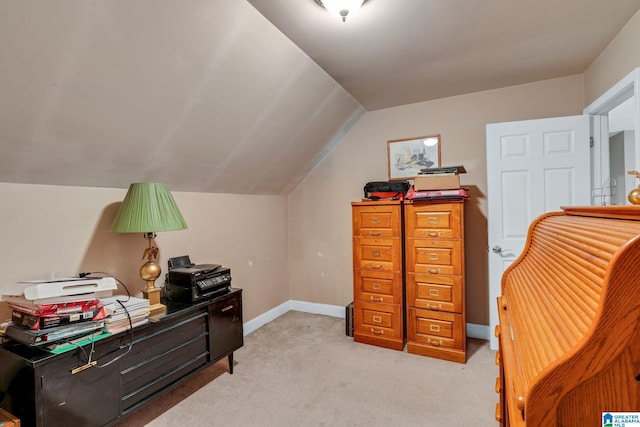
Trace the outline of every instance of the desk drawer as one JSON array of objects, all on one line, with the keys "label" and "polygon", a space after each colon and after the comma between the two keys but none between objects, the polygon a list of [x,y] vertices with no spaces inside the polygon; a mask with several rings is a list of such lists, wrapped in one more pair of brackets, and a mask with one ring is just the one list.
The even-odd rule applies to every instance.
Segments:
[{"label": "desk drawer", "polygon": [[209,333],[210,337],[210,353],[211,361],[216,361],[238,349],[243,346],[243,320],[242,299],[240,293],[233,293],[211,304],[209,311],[211,326]]},{"label": "desk drawer", "polygon": [[460,238],[462,233],[461,226],[461,207],[460,203],[445,203],[441,204],[421,205],[410,205],[406,207],[405,212],[407,238]]},{"label": "desk drawer", "polygon": [[398,203],[394,205],[373,204],[369,205],[353,206],[352,210],[353,232],[353,236],[372,237],[399,237],[401,233],[400,226],[401,205]]},{"label": "desk drawer", "polygon": [[134,328],[134,344],[130,353],[122,360],[120,373],[122,386],[122,403],[125,410],[152,395],[173,382],[181,378],[189,372],[208,363],[209,352],[208,313],[202,310],[168,325],[162,324],[150,324],[148,328],[140,330],[138,337]]},{"label": "desk drawer", "polygon": [[401,307],[397,305],[375,304],[360,302],[355,304],[354,309],[354,333],[377,337],[390,338],[402,338],[402,312]]},{"label": "desk drawer", "polygon": [[127,409],[157,392],[179,379],[189,372],[193,371],[207,363],[208,355],[207,344],[208,336],[204,335],[146,361],[142,364],[130,368],[121,372],[122,384],[122,395],[123,409]]},{"label": "desk drawer", "polygon": [[354,272],[354,299],[376,303],[397,304],[401,304],[402,300],[402,277],[400,273],[386,272],[372,272],[356,269]]},{"label": "desk drawer", "polygon": [[464,345],[462,341],[464,334],[464,328],[463,319],[460,314],[437,312],[437,311],[409,308],[407,321],[408,325],[408,340],[436,347],[442,347],[458,349],[462,349]]},{"label": "desk drawer", "polygon": [[460,313],[462,312],[462,278],[459,276],[452,276],[421,274],[408,273],[406,285],[407,293],[407,305],[419,308]]},{"label": "desk drawer", "polygon": [[377,269],[399,271],[402,266],[402,247],[399,239],[382,239],[354,238],[353,242],[354,258],[357,262],[355,267],[359,266],[364,269]]},{"label": "desk drawer", "polygon": [[463,267],[462,264],[462,245],[460,240],[420,240],[408,239],[406,255],[407,259],[407,272],[424,273],[439,275],[461,275]]}]

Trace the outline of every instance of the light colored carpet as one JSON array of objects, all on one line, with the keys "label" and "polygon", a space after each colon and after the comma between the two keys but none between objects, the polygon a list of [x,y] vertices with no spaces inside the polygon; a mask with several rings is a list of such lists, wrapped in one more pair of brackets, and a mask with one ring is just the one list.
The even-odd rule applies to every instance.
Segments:
[{"label": "light colored carpet", "polygon": [[245,346],[235,353],[234,375],[227,373],[226,358],[205,370],[118,424],[119,427],[210,426],[240,427],[251,426],[368,426],[406,426],[491,427],[498,426],[493,416],[498,398],[494,390],[498,370],[494,363],[495,353],[489,350],[488,341],[468,340],[468,361],[464,365],[356,343],[344,334],[344,319],[291,311],[245,337]]}]

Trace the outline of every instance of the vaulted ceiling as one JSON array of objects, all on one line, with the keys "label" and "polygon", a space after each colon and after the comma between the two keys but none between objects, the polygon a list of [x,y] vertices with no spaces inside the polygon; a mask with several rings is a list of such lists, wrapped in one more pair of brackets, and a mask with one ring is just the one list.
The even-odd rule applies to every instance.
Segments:
[{"label": "vaulted ceiling", "polygon": [[343,24],[311,0],[93,0],[3,0],[0,4],[0,182],[126,188],[133,181],[165,181],[172,190],[250,194],[287,194],[366,111],[582,72],[640,7],[640,0],[568,0],[558,1],[492,0],[372,0]]},{"label": "vaulted ceiling", "polygon": [[311,0],[247,0],[326,71],[368,110],[373,110],[582,73],[640,8],[640,0],[535,0],[368,0],[355,15],[349,15],[344,23]]}]

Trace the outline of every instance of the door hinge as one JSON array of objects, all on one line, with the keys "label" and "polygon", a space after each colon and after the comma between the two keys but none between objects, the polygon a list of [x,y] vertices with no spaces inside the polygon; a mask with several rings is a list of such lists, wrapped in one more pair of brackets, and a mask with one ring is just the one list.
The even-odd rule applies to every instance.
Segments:
[{"label": "door hinge", "polygon": [[594,137],[592,136],[590,136],[589,139],[590,148],[593,148],[594,146]]}]

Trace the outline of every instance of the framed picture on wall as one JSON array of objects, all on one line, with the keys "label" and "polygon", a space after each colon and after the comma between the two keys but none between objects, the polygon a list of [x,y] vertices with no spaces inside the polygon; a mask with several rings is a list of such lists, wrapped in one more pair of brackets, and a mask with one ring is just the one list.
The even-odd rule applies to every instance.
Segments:
[{"label": "framed picture on wall", "polygon": [[423,136],[390,140],[387,141],[388,149],[388,173],[389,181],[413,179],[419,174],[422,169],[429,168],[439,168],[441,160],[440,141],[440,135],[431,135],[429,136]]}]

